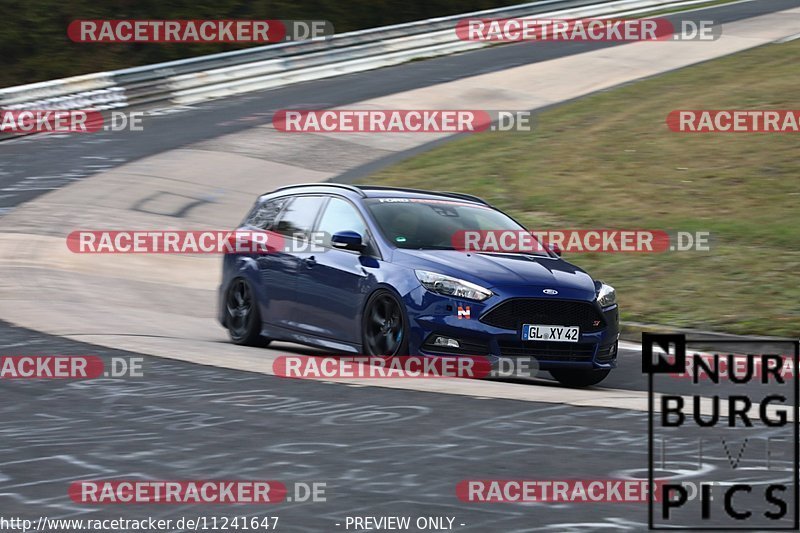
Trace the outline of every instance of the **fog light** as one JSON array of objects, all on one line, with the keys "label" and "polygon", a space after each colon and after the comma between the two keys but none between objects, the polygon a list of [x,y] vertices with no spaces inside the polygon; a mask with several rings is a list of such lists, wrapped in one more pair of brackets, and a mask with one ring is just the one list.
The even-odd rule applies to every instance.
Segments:
[{"label": "fog light", "polygon": [[433,342],[433,346],[456,348],[460,348],[460,345],[458,341],[454,339],[441,336],[436,336]]}]

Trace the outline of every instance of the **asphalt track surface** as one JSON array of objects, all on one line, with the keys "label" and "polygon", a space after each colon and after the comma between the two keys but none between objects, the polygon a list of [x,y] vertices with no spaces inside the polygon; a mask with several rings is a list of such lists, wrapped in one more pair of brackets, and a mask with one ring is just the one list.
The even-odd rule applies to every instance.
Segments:
[{"label": "asphalt track surface", "polygon": [[[87,382],[4,381],[0,449],[0,516],[168,516],[279,515],[286,531],[334,531],[346,515],[456,516],[456,529],[479,531],[547,531],[590,530],[642,531],[647,520],[645,504],[541,504],[529,505],[460,503],[455,496],[455,483],[467,478],[576,478],[643,477],[646,466],[646,413],[463,397],[402,390],[305,382],[145,357],[145,377]],[[602,45],[586,43],[539,43],[504,46],[262,92],[185,108],[162,110],[149,116],[147,134],[105,133],[88,138],[47,136],[0,143],[0,213],[46,192],[119,164],[268,122],[274,109],[335,106],[426,85],[582,52]],[[72,504],[66,496],[65,485],[74,479],[126,477],[165,479],[240,478],[327,482],[329,499],[326,503],[277,505],[266,510],[158,506],[140,507],[120,506],[100,510]],[[1,324],[0,353],[10,355],[58,353],[140,357]],[[602,386],[645,391],[640,351],[622,350],[619,367]],[[712,17],[725,23],[795,6],[795,1],[759,1],[713,9]],[[686,381],[660,383],[660,390],[686,394],[694,393]],[[264,402],[264,394],[285,399],[279,402]],[[237,398],[244,390],[255,396]]]},{"label": "asphalt track surface", "polygon": [[[647,479],[647,413],[615,409],[585,408],[304,381],[203,366],[91,346],[0,324],[2,354],[57,353],[63,355],[98,355],[105,359],[142,357],[142,378],[85,380],[5,380],[0,417],[0,516],[37,520],[41,517],[82,519],[119,518],[279,517],[279,531],[344,531],[347,517],[372,516],[450,517],[455,531],[643,531],[647,523],[647,503],[537,503],[529,504],[462,502],[456,495],[456,484],[467,479]],[[86,506],[71,502],[65,491],[70,481],[99,479],[242,480],[277,480],[291,488],[296,483],[324,483],[326,501],[233,506],[163,505]],[[752,474],[726,468],[727,455],[706,443],[704,467],[730,483],[754,478]],[[698,437],[689,428],[669,443],[670,460],[694,461]],[[732,447],[741,445],[741,429],[727,434]],[[687,466],[684,472],[669,472],[688,482],[696,476]],[[768,477],[791,480],[791,466]],[[746,455],[742,463],[756,466],[762,458]],[[792,438],[786,430],[775,430],[770,436]],[[787,455],[774,450],[776,466]]]}]

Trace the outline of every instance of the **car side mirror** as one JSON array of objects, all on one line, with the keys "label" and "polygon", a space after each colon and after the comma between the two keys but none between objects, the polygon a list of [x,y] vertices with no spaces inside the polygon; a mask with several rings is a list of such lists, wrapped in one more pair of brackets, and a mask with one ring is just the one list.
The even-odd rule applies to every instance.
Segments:
[{"label": "car side mirror", "polygon": [[363,250],[363,245],[362,236],[358,233],[354,231],[341,231],[333,234],[331,238],[331,244],[334,248],[346,250],[357,251],[359,252]]}]

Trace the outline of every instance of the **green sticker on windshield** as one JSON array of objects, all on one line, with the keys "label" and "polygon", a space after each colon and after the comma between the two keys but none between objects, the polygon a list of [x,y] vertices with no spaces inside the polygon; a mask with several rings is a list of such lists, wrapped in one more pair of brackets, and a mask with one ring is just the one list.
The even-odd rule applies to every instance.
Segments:
[{"label": "green sticker on windshield", "polygon": [[397,236],[395,239],[396,242],[406,242],[406,237],[402,236]]}]

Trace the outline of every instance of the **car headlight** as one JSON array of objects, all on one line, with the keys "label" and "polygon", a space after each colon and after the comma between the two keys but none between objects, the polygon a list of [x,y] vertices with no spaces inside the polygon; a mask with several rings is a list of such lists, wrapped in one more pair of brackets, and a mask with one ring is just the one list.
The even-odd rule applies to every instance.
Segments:
[{"label": "car headlight", "polygon": [[610,306],[616,303],[616,294],[615,289],[611,286],[601,282],[599,282],[599,287],[597,290],[597,294],[596,298],[600,306],[603,308]]},{"label": "car headlight", "polygon": [[421,270],[415,270],[416,277],[426,289],[442,295],[479,301],[483,301],[491,296],[492,292],[488,289],[470,282],[456,278],[433,272]]}]

